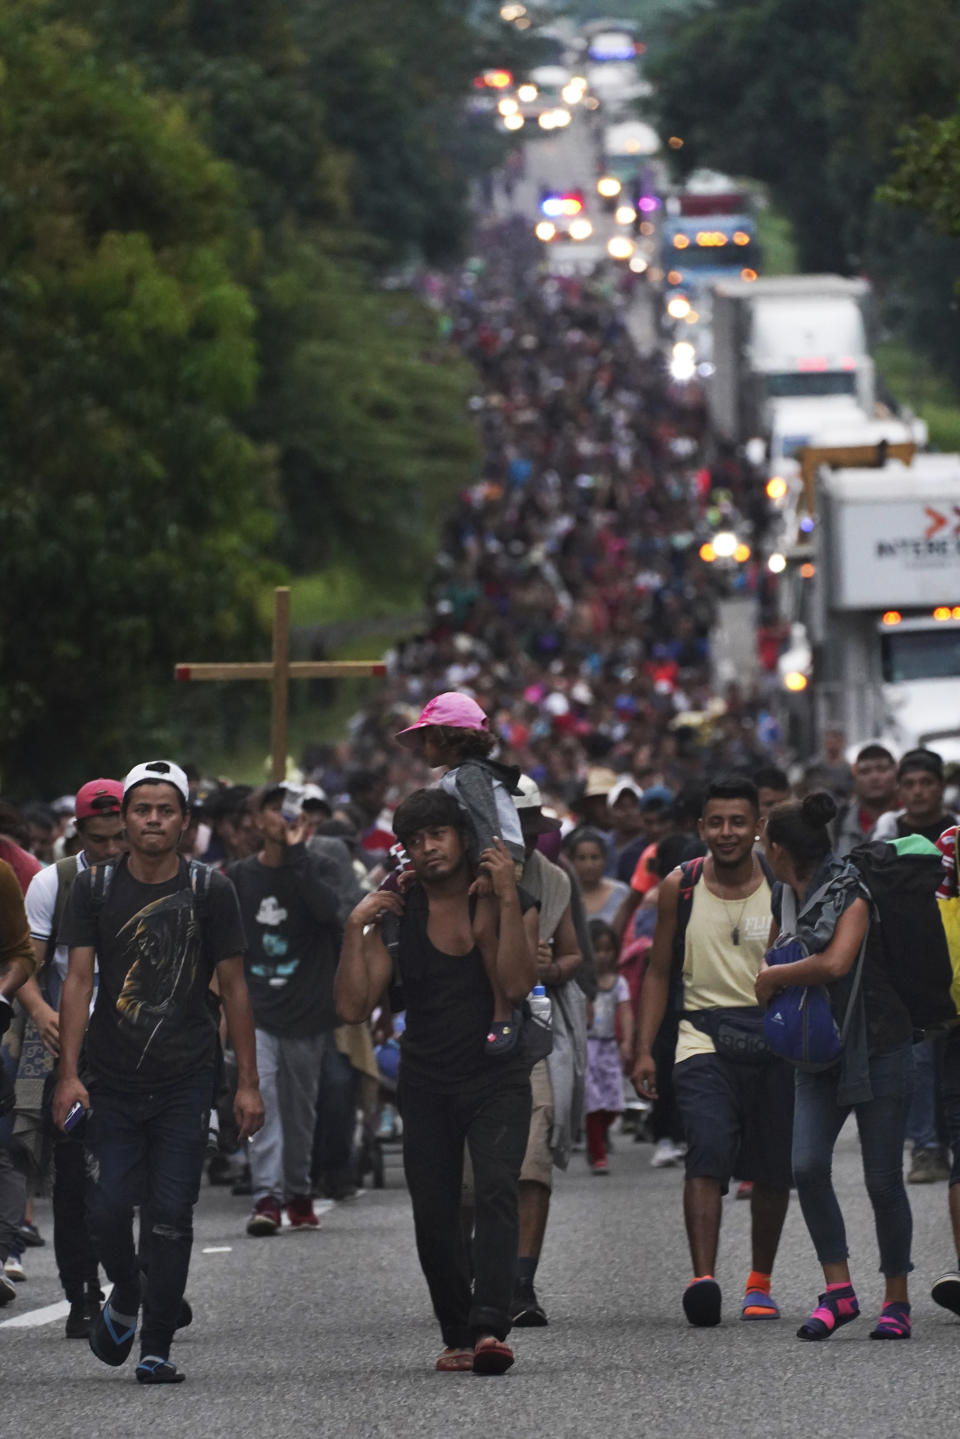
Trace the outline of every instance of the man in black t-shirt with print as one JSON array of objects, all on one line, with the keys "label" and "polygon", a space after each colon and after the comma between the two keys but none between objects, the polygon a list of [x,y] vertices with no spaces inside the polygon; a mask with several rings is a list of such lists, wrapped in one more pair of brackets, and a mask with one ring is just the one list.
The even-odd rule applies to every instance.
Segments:
[{"label": "man in black t-shirt with print", "polygon": [[[401,803],[393,817],[394,832],[409,854],[416,881],[404,895],[380,890],[361,901],[347,922],[336,985],[337,1010],[345,1023],[360,1023],[372,1013],[391,981],[393,964],[377,925],[388,915],[400,916],[394,1000],[406,1011],[398,1099],[404,1123],[404,1166],[412,1202],[419,1257],[446,1347],[437,1361],[438,1370],[500,1374],[514,1362],[507,1344],[518,1235],[517,1185],[529,1129],[531,1105],[529,1067],[518,1047],[508,1055],[488,1055],[486,1041],[493,1014],[493,993],[472,931],[464,815],[453,798],[439,790],[420,790]],[[502,991],[518,1005],[536,982],[537,916],[531,900],[518,894],[513,862],[499,839],[481,857],[500,905],[497,972]],[[460,1218],[464,1144],[469,1147],[475,1177],[474,1286],[473,1294]]]},{"label": "man in black t-shirt with print", "polygon": [[250,797],[254,824],[263,845],[259,853],[229,866],[227,874],[236,887],[248,943],[245,967],[256,1031],[257,1062],[265,1108],[265,1125],[250,1153],[254,1206],[246,1231],[252,1236],[270,1236],[280,1229],[284,1203],[292,1227],[316,1227],[318,1220],[312,1203],[310,1172],[318,1096],[325,1053],[334,1046],[333,1032],[337,1023],[332,991],[340,938],[337,893],[328,881],[337,874],[332,863],[306,850],[307,821],[301,812],[288,821],[283,814],[285,787],[272,784]]},{"label": "man in black t-shirt with print", "polygon": [[[90,1346],[103,1363],[123,1364],[133,1345],[142,1300],[141,1358],[135,1375],[141,1384],[179,1383],[184,1377],[168,1357],[187,1279],[192,1243],[192,1213],[199,1191],[218,1056],[217,1018],[209,987],[215,974],[239,1070],[235,1112],[241,1138],[252,1136],[264,1121],[256,1068],[253,1023],[243,972],[244,937],[235,892],[225,877],[181,859],[176,848],[188,820],[189,786],[180,767],[164,760],[137,765],[124,780],[122,808],[130,852],[115,864],[94,866],[76,877],[60,935],[70,952],[60,1011],[61,1061],[53,1118],[61,1128],[75,1104],[86,1110],[85,1137],[95,1177],[89,1219],[98,1255],[114,1287],[90,1333]],[[96,963],[100,969],[95,1010],[86,1031]],[[140,1260],[133,1239],[133,1210],[140,1206]]]}]

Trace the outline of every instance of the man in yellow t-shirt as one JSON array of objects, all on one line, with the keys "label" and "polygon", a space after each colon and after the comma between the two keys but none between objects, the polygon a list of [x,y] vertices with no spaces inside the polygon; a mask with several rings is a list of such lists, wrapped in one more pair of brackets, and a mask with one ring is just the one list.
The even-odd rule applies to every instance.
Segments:
[{"label": "man in yellow t-shirt", "polygon": [[777,1319],[780,1312],[770,1294],[770,1278],[789,1199],[794,1073],[786,1063],[771,1056],[762,1038],[762,1015],[756,1004],[754,981],[771,938],[770,884],[754,849],[759,816],[756,786],[736,776],[710,785],[698,829],[709,856],[676,869],[660,886],[656,931],[640,999],[638,1058],[633,1078],[642,1095],[656,1098],[656,1067],[651,1050],[671,996],[683,994],[673,1082],[686,1133],[684,1211],[694,1275],[683,1296],[683,1308],[692,1325],[709,1326],[721,1322],[721,1289],[714,1276],[720,1228],[721,1204],[732,1174],[752,1181],[753,1257],[741,1309],[743,1319]]}]

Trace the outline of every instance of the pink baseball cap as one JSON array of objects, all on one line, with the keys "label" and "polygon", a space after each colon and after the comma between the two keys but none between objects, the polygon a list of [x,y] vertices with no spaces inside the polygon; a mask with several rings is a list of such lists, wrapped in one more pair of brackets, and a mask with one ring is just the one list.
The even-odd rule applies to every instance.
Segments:
[{"label": "pink baseball cap", "polygon": [[399,732],[395,737],[401,744],[409,745],[410,741],[405,738],[424,728],[440,726],[489,731],[488,716],[474,699],[460,692],[444,692],[429,701],[414,724]]}]

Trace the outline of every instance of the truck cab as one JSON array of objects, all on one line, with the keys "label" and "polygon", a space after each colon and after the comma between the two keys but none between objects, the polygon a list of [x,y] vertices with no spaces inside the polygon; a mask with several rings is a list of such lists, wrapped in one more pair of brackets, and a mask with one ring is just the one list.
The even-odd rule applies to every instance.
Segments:
[{"label": "truck cab", "polygon": [[852,739],[880,738],[897,752],[928,743],[950,761],[960,761],[960,455],[917,455],[910,466],[891,460],[881,469],[821,470],[817,488],[817,522],[809,609],[813,647],[813,695],[819,728],[840,723]]}]

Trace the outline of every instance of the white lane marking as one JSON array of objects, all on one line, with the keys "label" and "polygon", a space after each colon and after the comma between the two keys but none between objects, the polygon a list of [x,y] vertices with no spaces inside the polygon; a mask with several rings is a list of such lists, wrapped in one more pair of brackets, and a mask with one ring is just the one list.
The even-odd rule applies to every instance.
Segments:
[{"label": "white lane marking", "polygon": [[35,1310],[17,1314],[11,1318],[0,1321],[0,1327],[30,1328],[43,1326],[66,1317],[69,1312],[70,1306],[68,1301],[64,1300]]},{"label": "white lane marking", "polygon": [[[52,1323],[66,1317],[70,1309],[69,1301],[64,1300],[25,1313],[21,1313],[0,1321],[0,1327],[34,1328]],[[105,1298],[109,1298],[113,1291],[113,1286],[105,1281],[104,1292]]]},{"label": "white lane marking", "polygon": [[[11,1317],[0,1320],[0,1327],[32,1328],[54,1323],[67,1317],[70,1307],[69,1302],[65,1300],[38,1309],[16,1314]],[[315,1201],[315,1212],[320,1216],[327,1214],[337,1206],[330,1200]],[[232,1252],[233,1246],[206,1246],[201,1253],[208,1254],[227,1253]],[[291,1226],[285,1213],[283,1229],[289,1230]],[[360,1197],[365,1191],[359,1190],[356,1197]]]}]

